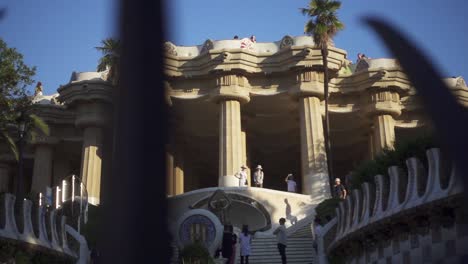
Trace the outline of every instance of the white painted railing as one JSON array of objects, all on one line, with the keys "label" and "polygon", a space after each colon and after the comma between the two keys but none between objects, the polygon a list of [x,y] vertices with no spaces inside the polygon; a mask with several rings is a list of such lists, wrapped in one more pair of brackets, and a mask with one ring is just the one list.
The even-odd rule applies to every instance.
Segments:
[{"label": "white painted railing", "polygon": [[[444,165],[441,158],[440,150],[435,148],[427,150],[428,171],[424,169],[421,162],[416,158],[411,158],[406,161],[407,169],[407,184],[400,184],[400,181],[405,180],[406,175],[397,166],[393,166],[388,169],[388,181],[383,175],[376,175],[374,179],[375,183],[375,190],[372,190],[371,185],[367,183],[362,184],[361,189],[353,190],[351,194],[344,201],[340,202],[336,212],[337,216],[328,225],[336,225],[336,234],[334,240],[330,244],[328,248],[322,248],[322,253],[334,248],[341,240],[354,233],[358,232],[365,227],[369,225],[394,216],[405,211],[411,210],[429,203],[459,194],[463,191],[463,185],[459,176],[453,166],[449,171],[444,171]],[[324,229],[319,237],[323,242],[323,238],[331,227],[329,226],[327,230]],[[448,177],[446,187],[442,186],[443,176]],[[404,194],[400,200],[400,193]]]},{"label": "white painted railing", "polygon": [[[47,248],[56,252],[70,256],[77,259],[77,264],[84,264],[88,262],[89,256],[89,250],[85,238],[70,226],[65,223],[66,218],[64,216],[58,217],[55,209],[46,213],[47,209],[43,206],[37,207],[37,217],[32,217],[33,203],[29,200],[23,200],[22,204],[20,217],[23,224],[23,229],[21,233],[18,228],[15,219],[15,196],[8,193],[0,195],[0,223],[5,224],[0,226],[0,237],[11,239]],[[79,248],[76,252],[71,249],[68,243],[68,236],[72,237],[79,244]],[[37,227],[36,234],[33,226],[33,222]]]}]

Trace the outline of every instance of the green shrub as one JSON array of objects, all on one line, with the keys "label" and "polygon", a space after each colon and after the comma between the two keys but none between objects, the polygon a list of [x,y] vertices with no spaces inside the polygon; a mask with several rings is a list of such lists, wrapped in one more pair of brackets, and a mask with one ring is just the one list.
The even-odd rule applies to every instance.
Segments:
[{"label": "green shrub", "polygon": [[332,198],[325,200],[318,204],[316,208],[315,207],[316,213],[316,219],[319,219],[321,224],[324,225],[327,223],[336,216],[336,212],[335,209],[338,205],[341,200],[342,199],[336,198]]},{"label": "green shrub", "polygon": [[384,151],[373,160],[364,162],[352,171],[349,187],[349,189],[355,189],[360,188],[361,184],[365,182],[374,182],[374,176],[380,174],[388,177],[388,168],[391,166],[398,166],[403,169],[406,169],[406,161],[408,158],[415,157],[419,159],[425,166],[427,168],[426,150],[435,147],[437,144],[432,136],[423,136],[412,140],[404,141],[397,141],[394,150],[385,149]]},{"label": "green shrub", "polygon": [[186,246],[179,253],[182,263],[187,264],[193,264],[197,263],[202,264],[213,264],[215,263],[213,259],[210,255],[208,251],[205,247],[205,246],[200,243],[194,243]]}]

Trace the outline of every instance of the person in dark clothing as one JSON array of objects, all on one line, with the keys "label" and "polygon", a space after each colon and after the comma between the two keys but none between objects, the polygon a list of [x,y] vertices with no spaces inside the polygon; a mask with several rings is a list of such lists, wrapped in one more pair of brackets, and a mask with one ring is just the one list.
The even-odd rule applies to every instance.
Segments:
[{"label": "person in dark clothing", "polygon": [[222,242],[222,254],[223,258],[225,258],[230,259],[232,255],[232,243],[233,235],[231,231],[230,233],[230,227],[229,225],[225,225],[224,228],[224,230]]},{"label": "person in dark clothing", "polygon": [[335,185],[333,187],[334,193],[334,197],[342,199],[345,199],[347,195],[347,193],[345,187],[341,184],[341,180],[338,178],[336,178],[335,181]]}]

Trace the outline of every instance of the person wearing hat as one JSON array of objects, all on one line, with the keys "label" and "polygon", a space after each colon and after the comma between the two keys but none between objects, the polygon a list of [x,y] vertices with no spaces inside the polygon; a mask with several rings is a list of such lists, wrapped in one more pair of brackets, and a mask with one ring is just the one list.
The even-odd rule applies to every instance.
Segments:
[{"label": "person wearing hat", "polygon": [[244,165],[241,166],[241,171],[235,174],[234,176],[239,179],[239,187],[243,187],[248,186],[247,178],[247,174],[246,169],[248,168]]},{"label": "person wearing hat", "polygon": [[287,191],[290,192],[296,192],[297,185],[295,181],[294,182],[294,178],[293,174],[290,173],[285,179],[285,181],[287,184]]},{"label": "person wearing hat", "polygon": [[256,167],[256,171],[254,173],[254,186],[257,187],[263,188],[263,185],[264,173],[261,165],[259,165]]},{"label": "person wearing hat", "polygon": [[335,185],[333,187],[334,193],[334,197],[342,199],[345,199],[347,195],[346,189],[345,188],[341,183],[341,182],[340,178],[336,178],[335,181]]}]

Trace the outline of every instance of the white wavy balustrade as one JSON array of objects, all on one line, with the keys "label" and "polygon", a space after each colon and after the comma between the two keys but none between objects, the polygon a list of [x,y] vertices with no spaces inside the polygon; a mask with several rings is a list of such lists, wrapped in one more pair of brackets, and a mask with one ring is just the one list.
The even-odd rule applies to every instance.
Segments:
[{"label": "white wavy balustrade", "polygon": [[[8,193],[0,195],[0,238],[5,238],[27,243],[46,248],[72,257],[77,259],[77,264],[83,264],[88,263],[89,251],[87,244],[86,239],[73,228],[66,224],[66,216],[57,217],[57,210],[51,210],[47,215],[45,206],[36,207],[37,211],[35,218],[32,215],[33,203],[29,200],[24,200],[22,204],[22,213],[21,215],[23,223],[23,232],[20,232],[15,220],[15,196]],[[68,243],[68,235],[76,241],[80,248],[73,252]],[[37,225],[36,232],[33,227],[33,223]]]},{"label": "white wavy balustrade", "polygon": [[[428,149],[426,153],[429,168],[426,172],[421,162],[416,158],[411,158],[406,161],[407,169],[408,167],[407,176],[396,166],[388,167],[388,181],[383,175],[375,175],[375,191],[368,182],[361,185],[361,189],[353,190],[351,194],[344,201],[340,202],[336,212],[336,216],[331,225],[334,226],[336,221],[336,234],[334,239],[327,248],[323,248],[324,252],[328,252],[339,244],[341,240],[369,225],[387,219],[416,208],[463,192],[463,185],[459,176],[454,167],[450,166],[450,171],[446,171],[441,158],[440,149]],[[323,232],[318,236],[323,240],[331,228],[331,226],[321,231]],[[444,175],[448,182],[447,186],[443,188],[442,183]],[[400,181],[407,179],[407,184],[400,184]],[[405,195],[400,198],[400,193]]]}]

